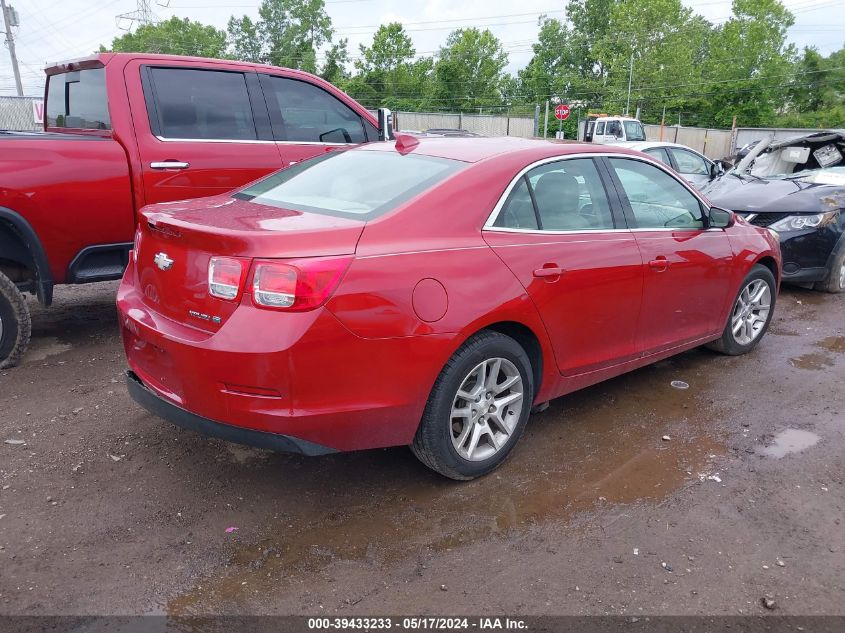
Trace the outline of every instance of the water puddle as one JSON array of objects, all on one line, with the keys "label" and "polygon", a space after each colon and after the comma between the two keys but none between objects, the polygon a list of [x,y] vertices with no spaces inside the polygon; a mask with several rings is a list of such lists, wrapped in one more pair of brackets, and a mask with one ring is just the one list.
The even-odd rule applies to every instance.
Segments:
[{"label": "water puddle", "polygon": [[[357,561],[375,566],[463,546],[487,538],[508,538],[513,531],[550,520],[565,520],[608,504],[659,501],[697,478],[714,456],[727,452],[713,422],[722,417],[711,402],[699,398],[707,380],[699,369],[710,359],[692,353],[681,360],[636,372],[558,400],[544,413],[533,417],[513,455],[496,473],[466,484],[447,481],[419,466],[405,448],[366,452],[308,460],[275,454],[253,467],[275,486],[253,491],[275,518],[248,536],[243,526],[237,535],[248,541],[237,545],[222,577],[204,578],[191,590],[168,601],[167,612],[172,616],[200,614],[222,609],[237,609],[264,592],[271,593],[309,573],[320,572],[336,561]],[[688,390],[667,389],[669,380],[681,374],[691,384]]]},{"label": "water puddle", "polygon": [[796,453],[804,450],[815,445],[821,438],[814,433],[808,431],[797,429],[786,429],[775,436],[772,444],[763,448],[762,453],[770,457],[781,458],[789,454]]},{"label": "water puddle", "polygon": [[790,359],[790,363],[793,367],[810,370],[821,370],[833,366],[833,361],[829,356],[824,353],[816,352],[811,352],[795,358]]},{"label": "water puddle", "polygon": [[839,353],[845,353],[845,336],[831,336],[833,337],[828,337],[816,343],[816,345],[830,352]]}]

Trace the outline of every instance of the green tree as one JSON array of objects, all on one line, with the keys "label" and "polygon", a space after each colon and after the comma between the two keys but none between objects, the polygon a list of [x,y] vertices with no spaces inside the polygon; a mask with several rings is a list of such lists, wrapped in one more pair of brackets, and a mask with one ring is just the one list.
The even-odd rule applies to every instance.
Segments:
[{"label": "green tree", "polygon": [[372,45],[368,47],[363,44],[359,45],[361,57],[355,64],[356,68],[365,73],[381,72],[388,73],[395,70],[401,65],[412,60],[416,53],[413,43],[401,24],[396,22],[385,25],[381,25],[375,33]]},{"label": "green tree", "polygon": [[500,41],[487,29],[467,28],[453,31],[447,38],[445,45],[440,48],[434,68],[434,96],[447,107],[454,110],[470,110],[486,106],[502,105],[501,85],[503,77],[502,72],[508,61],[507,55],[504,51]]},{"label": "green tree", "polygon": [[561,20],[540,16],[537,41],[533,46],[533,57],[525,68],[519,71],[519,86],[527,99],[536,102],[541,102],[555,96],[563,97],[572,91],[572,86],[580,84],[579,69],[572,42],[572,32]]},{"label": "green tree", "polygon": [[430,87],[433,64],[432,58],[424,58],[413,61],[416,54],[412,41],[400,23],[392,23],[378,27],[370,46],[360,45],[360,58],[354,63],[358,72],[347,84],[348,93],[369,107],[385,106],[395,109],[427,109],[431,107],[431,91]]},{"label": "green tree", "polygon": [[801,127],[836,128],[845,127],[845,47],[824,58],[815,48],[804,48],[802,56],[796,61],[794,74],[789,91],[789,106],[787,111],[778,115],[776,121],[778,125],[789,127]]},{"label": "green tree", "polygon": [[331,40],[332,34],[331,20],[325,10],[324,0],[264,0],[258,10],[261,17],[260,30],[269,45],[268,60],[272,65],[301,69],[310,72],[317,72],[316,51],[325,43]]},{"label": "green tree", "polygon": [[263,0],[259,6],[259,19],[254,22],[247,16],[230,18],[228,26],[228,45],[230,53],[236,58],[305,70],[313,73],[317,71],[317,51],[331,40],[333,33],[331,20],[326,12],[324,0]]},{"label": "green tree", "polygon": [[827,59],[819,53],[815,47],[806,47],[800,59],[796,61],[793,83],[789,91],[791,108],[800,112],[807,112],[820,110],[830,105],[831,93],[836,91],[830,82],[832,72],[828,68],[829,64]]},{"label": "green tree", "polygon": [[621,113],[628,105],[628,85],[631,80],[631,96],[629,113],[633,114],[639,105],[643,110],[643,118],[657,120],[664,107],[670,111],[698,109],[699,105],[691,95],[698,91],[703,62],[707,55],[707,45],[712,32],[709,24],[683,5],[680,0],[622,0],[613,6],[608,19],[609,32],[595,43],[593,54],[602,61],[604,72],[602,79],[603,104],[606,109]]},{"label": "green tree", "polygon": [[190,20],[186,18],[182,19],[174,16],[167,20],[155,24],[141,25],[133,32],[129,32],[114,39],[109,47],[100,46],[100,51],[127,52],[140,52],[164,54],[187,55],[216,58],[220,58],[226,56],[226,33],[211,26]]},{"label": "green tree", "polygon": [[259,24],[255,22],[245,15],[240,18],[230,17],[227,27],[228,54],[235,59],[257,63],[265,63],[267,59],[264,43],[259,31]]},{"label": "green tree", "polygon": [[793,62],[795,55],[794,47],[786,44],[786,32],[795,20],[779,0],[734,0],[732,17],[714,32],[709,49],[707,78],[711,80],[708,98],[709,106],[712,113],[711,122],[722,127],[730,127],[733,116],[737,117],[739,125],[748,126],[770,125],[774,122],[777,110],[782,109],[794,69]]},{"label": "green tree", "polygon": [[348,78],[349,74],[346,68],[349,62],[348,45],[348,39],[345,38],[332,45],[326,53],[325,61],[320,72],[320,76],[331,83],[341,87]]}]

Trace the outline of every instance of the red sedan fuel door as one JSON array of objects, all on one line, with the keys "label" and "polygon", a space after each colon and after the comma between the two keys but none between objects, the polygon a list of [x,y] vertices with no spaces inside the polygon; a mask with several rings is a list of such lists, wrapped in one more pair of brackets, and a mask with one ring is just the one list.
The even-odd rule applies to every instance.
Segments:
[{"label": "red sedan fuel door", "polygon": [[220,70],[220,65],[197,63],[190,66],[147,65],[140,61],[128,64],[125,70],[141,167],[145,204],[217,195],[242,186],[280,168],[282,164],[278,150],[270,132],[269,119],[256,74],[251,72]]},{"label": "red sedan fuel door", "polygon": [[638,356],[636,329],[642,291],[642,262],[634,235],[614,215],[596,165],[591,158],[574,158],[545,163],[530,170],[517,180],[485,229],[483,237],[523,284],[539,311],[551,339],[560,372],[565,375],[574,375],[604,368]]},{"label": "red sedan fuel door", "polygon": [[609,158],[612,173],[618,178],[621,197],[643,259],[644,287],[639,337],[640,346],[646,354],[668,349],[721,331],[725,324],[721,320],[731,287],[733,252],[727,236],[722,229],[706,229],[703,205],[687,187],[663,169],[636,158]]}]

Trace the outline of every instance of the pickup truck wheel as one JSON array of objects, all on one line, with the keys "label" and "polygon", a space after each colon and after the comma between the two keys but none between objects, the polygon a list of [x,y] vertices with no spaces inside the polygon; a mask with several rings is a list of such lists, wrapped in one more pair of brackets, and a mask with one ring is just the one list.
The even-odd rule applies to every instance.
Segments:
[{"label": "pickup truck wheel", "polygon": [[765,334],[773,316],[776,299],[776,283],[773,274],[767,267],[758,264],[753,267],[742,283],[721,337],[708,345],[709,348],[727,355],[741,355],[749,352],[758,344]]},{"label": "pickup truck wheel", "polygon": [[445,476],[457,480],[470,480],[492,471],[508,456],[524,430],[534,396],[533,376],[530,361],[525,351],[514,339],[498,332],[482,331],[471,338],[454,354],[441,372],[432,390],[411,448],[415,455],[428,467]]},{"label": "pickup truck wheel", "polygon": [[31,316],[25,298],[15,285],[7,276],[0,272],[0,369],[6,369],[14,366],[24,354],[29,343],[31,334]]},{"label": "pickup truck wheel", "polygon": [[824,280],[817,282],[814,286],[815,290],[833,293],[838,293],[845,292],[845,241],[840,240],[840,244],[833,256],[831,268],[827,276]]}]

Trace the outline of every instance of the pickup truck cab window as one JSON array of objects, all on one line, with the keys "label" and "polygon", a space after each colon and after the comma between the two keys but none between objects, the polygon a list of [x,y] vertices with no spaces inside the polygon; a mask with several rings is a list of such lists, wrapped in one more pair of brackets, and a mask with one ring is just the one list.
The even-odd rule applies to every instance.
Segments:
[{"label": "pickup truck cab window", "polygon": [[636,222],[636,228],[645,229],[704,229],[704,221],[701,203],[690,191],[674,178],[656,166],[638,160],[619,158],[610,158],[609,162],[621,184],[622,192],[627,199]]},{"label": "pickup truck cab window", "polygon": [[245,79],[243,73],[183,68],[151,68],[151,75],[160,133],[163,138],[177,139],[256,140],[257,134]]},{"label": "pickup truck cab window", "polygon": [[619,138],[623,138],[622,130],[621,121],[609,121],[607,123],[606,134]]},{"label": "pickup truck cab window", "polygon": [[316,85],[300,80],[275,76],[264,76],[262,81],[276,140],[303,143],[345,144],[367,142],[368,138],[361,116],[335,97]]},{"label": "pickup truck cab window", "polygon": [[49,77],[46,118],[46,127],[107,130],[111,129],[107,98],[104,68],[93,68],[57,74]]}]

